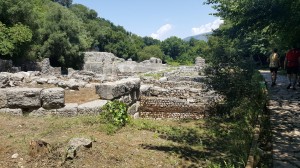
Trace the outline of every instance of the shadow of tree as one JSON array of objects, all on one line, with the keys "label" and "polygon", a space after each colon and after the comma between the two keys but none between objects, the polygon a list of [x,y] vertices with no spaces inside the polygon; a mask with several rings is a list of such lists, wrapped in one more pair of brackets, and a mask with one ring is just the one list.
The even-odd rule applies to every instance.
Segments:
[{"label": "shadow of tree", "polygon": [[160,138],[173,141],[174,142],[190,145],[202,145],[202,137],[198,132],[197,130],[189,128],[187,129],[172,127],[170,132],[165,133],[159,135]]},{"label": "shadow of tree", "polygon": [[[142,148],[150,150],[155,150],[169,153],[174,154],[180,158],[184,159],[183,163],[186,167],[186,165],[191,165],[188,167],[198,167],[207,166],[208,160],[213,162],[220,163],[224,163],[225,160],[229,160],[232,156],[230,154],[228,146],[232,146],[235,142],[230,139],[232,135],[229,130],[231,129],[230,126],[224,125],[218,120],[213,120],[209,119],[201,122],[193,121],[179,121],[179,124],[176,126],[171,126],[153,127],[147,130],[159,133],[158,137],[170,141],[175,142],[175,144],[165,145],[141,144]],[[190,126],[186,126],[186,124]]]},{"label": "shadow of tree", "polygon": [[211,153],[207,151],[202,151],[196,150],[188,146],[159,146],[148,144],[142,144],[141,147],[145,149],[152,150],[154,150],[166,152],[171,154],[175,154],[179,155],[179,158],[192,162],[196,164],[202,163],[201,162],[199,158],[200,158],[204,160],[210,157],[212,153]]}]

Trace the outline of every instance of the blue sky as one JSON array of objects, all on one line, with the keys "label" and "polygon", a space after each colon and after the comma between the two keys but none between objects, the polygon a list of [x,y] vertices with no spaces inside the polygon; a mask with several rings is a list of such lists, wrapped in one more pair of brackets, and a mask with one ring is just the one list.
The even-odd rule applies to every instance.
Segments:
[{"label": "blue sky", "polygon": [[91,9],[93,9],[98,13],[98,17],[106,19],[117,25],[124,27],[128,31],[143,37],[148,36],[161,40],[163,40],[172,36],[176,36],[182,38],[208,32],[219,27],[219,26],[223,21],[216,17],[208,14],[216,12],[209,5],[203,5],[204,0],[73,0],[73,4],[77,3],[82,4]]}]

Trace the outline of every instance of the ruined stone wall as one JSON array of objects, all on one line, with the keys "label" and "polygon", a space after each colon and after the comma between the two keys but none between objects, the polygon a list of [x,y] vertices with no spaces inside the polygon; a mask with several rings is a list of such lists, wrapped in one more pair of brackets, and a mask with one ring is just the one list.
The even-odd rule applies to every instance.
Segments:
[{"label": "ruined stone wall", "polygon": [[39,62],[31,61],[26,61],[19,67],[14,67],[13,64],[12,60],[1,60],[0,58],[0,72],[14,72],[12,73],[23,71],[40,71],[42,74],[47,75],[51,75],[56,76],[61,75],[61,67],[52,67],[50,64],[49,58],[46,58]]},{"label": "ruined stone wall", "polygon": [[214,91],[210,90],[204,82],[207,78],[204,76],[199,76],[199,67],[193,66],[188,67],[184,66],[185,67],[180,67],[170,72],[165,72],[163,77],[157,80],[153,78],[143,78],[141,88],[141,97],[139,110],[139,116],[143,118],[191,118],[196,119],[205,117],[209,116],[209,112],[216,104],[222,100],[222,96],[221,96]]},{"label": "ruined stone wall", "polygon": [[53,67],[50,65],[50,61],[49,58],[47,58],[43,59],[41,62],[37,62],[37,65],[38,69],[34,71],[40,70],[38,71],[42,71],[40,72],[45,75],[60,76],[62,72],[62,71],[61,67]]},{"label": "ruined stone wall", "polygon": [[136,74],[152,71],[166,68],[166,65],[162,64],[161,60],[157,58],[150,58],[150,59],[139,63],[131,60],[125,61],[124,59],[114,56],[114,54],[105,52],[85,52],[84,55],[85,55],[84,62],[84,70],[89,71],[95,72],[95,73],[108,75],[117,76],[132,76]]},{"label": "ruined stone wall", "polygon": [[16,115],[23,116],[21,115],[40,116],[58,116],[71,117],[81,115],[96,115],[100,113],[102,108],[107,102],[107,100],[97,100],[90,102],[78,105],[77,103],[65,103],[65,94],[64,89],[60,88],[49,88],[45,89],[39,88],[7,88],[3,89],[0,89],[0,113],[3,113],[12,115]]},{"label": "ruined stone wall", "polygon": [[139,111],[140,113],[140,117],[145,118],[178,118],[176,119],[183,118],[190,118],[197,119],[205,117],[207,115],[205,109],[205,107],[202,103],[201,107],[199,104],[191,104],[187,101],[184,99],[175,98],[159,97],[160,98],[152,97],[142,97],[141,99]]}]

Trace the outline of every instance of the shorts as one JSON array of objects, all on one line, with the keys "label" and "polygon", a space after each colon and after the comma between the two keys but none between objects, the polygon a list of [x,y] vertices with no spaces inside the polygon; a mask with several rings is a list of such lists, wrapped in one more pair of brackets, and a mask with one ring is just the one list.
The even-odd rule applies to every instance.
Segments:
[{"label": "shorts", "polygon": [[298,67],[287,67],[287,74],[297,74],[298,72]]},{"label": "shorts", "polygon": [[273,72],[277,73],[277,72],[279,68],[277,67],[270,67],[270,72],[272,73]]}]

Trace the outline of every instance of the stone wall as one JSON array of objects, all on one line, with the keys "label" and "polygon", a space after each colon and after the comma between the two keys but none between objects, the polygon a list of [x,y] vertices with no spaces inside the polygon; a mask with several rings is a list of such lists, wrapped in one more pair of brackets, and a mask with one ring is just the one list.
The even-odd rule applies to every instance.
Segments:
[{"label": "stone wall", "polygon": [[50,65],[50,61],[49,58],[47,58],[43,59],[41,62],[37,62],[37,65],[40,69],[41,73],[45,75],[60,76],[62,72],[62,71],[61,67],[53,67]]},{"label": "stone wall", "polygon": [[1,60],[0,58],[0,72],[14,72],[12,73],[23,71],[39,71],[44,75],[52,75],[56,76],[61,75],[61,67],[52,67],[50,64],[49,58],[46,58],[39,62],[31,61],[26,61],[19,67],[14,67],[13,64],[12,60]]},{"label": "stone wall", "polygon": [[139,116],[143,118],[191,118],[196,119],[205,117],[209,116],[209,112],[216,104],[222,100],[222,96],[221,96],[214,91],[209,89],[205,83],[206,77],[199,75],[199,67],[193,66],[183,66],[173,70],[169,72],[165,72],[163,77],[159,79],[150,78],[146,77],[142,78],[140,106],[138,110],[139,112]]},{"label": "stone wall", "polygon": [[107,102],[107,100],[97,100],[79,105],[76,103],[65,103],[65,94],[64,89],[60,88],[49,88],[45,89],[39,88],[8,88],[4,89],[0,89],[0,113],[15,115],[19,115],[42,116],[55,116],[53,115],[69,117],[80,115],[95,115],[100,113],[102,108]]},{"label": "stone wall", "polygon": [[166,68],[166,65],[162,64],[161,60],[157,58],[150,58],[150,59],[139,63],[131,60],[125,61],[124,59],[116,57],[112,53],[102,52],[85,52],[84,55],[85,55],[84,62],[85,60],[84,66],[84,70],[89,71],[95,72],[95,73],[108,75],[117,76],[132,76],[136,74],[148,72]]}]

